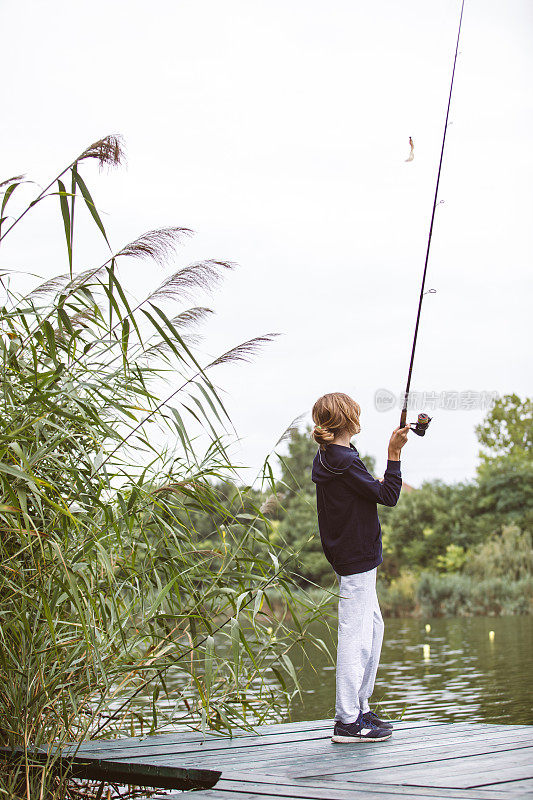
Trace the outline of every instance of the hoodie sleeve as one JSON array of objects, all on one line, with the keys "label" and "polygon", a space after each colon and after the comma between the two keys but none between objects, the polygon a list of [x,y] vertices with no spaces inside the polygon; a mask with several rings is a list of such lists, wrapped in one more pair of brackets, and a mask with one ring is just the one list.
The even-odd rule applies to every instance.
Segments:
[{"label": "hoodie sleeve", "polygon": [[354,491],[367,499],[386,506],[395,506],[399,498],[402,484],[400,462],[388,460],[383,482],[373,478],[364,465],[360,458],[356,458],[342,477],[346,484]]}]

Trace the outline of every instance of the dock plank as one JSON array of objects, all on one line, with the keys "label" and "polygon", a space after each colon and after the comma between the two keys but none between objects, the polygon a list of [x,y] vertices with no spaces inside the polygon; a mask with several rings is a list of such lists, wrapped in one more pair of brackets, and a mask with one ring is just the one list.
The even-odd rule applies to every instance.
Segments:
[{"label": "dock plank", "polygon": [[[330,730],[332,726],[331,720],[318,720],[314,721],[291,723],[282,723],[274,725],[264,725],[258,726],[252,731],[237,729],[231,734],[208,730],[204,733],[191,729],[174,731],[160,734],[132,737],[119,737],[111,739],[88,739],[81,742],[74,742],[70,741],[62,743],[65,752],[71,750],[81,754],[86,752],[109,751],[116,749],[142,749],[146,748],[150,751],[156,746],[174,743],[180,745],[184,743],[196,744],[202,742],[221,742],[239,739],[255,738],[259,736],[276,734],[293,733],[299,730],[305,731]],[[421,725],[431,723],[421,721]]]},{"label": "dock plank", "polygon": [[[334,792],[335,800],[342,800],[353,797],[359,800],[363,796],[376,795],[381,800],[393,796],[397,798],[401,796],[418,797],[425,800],[436,797],[443,797],[442,790],[434,787],[415,787],[399,785],[381,785],[374,783],[353,784],[349,782],[331,781],[303,783],[295,780],[290,782],[285,779],[272,783],[272,776],[260,776],[261,780],[257,780],[255,775],[252,780],[244,780],[238,781],[222,777],[216,787],[216,791],[223,794],[227,791],[252,791],[259,797],[265,794],[277,794],[281,797],[306,798],[312,797],[318,800],[328,800]],[[468,790],[450,788],[445,790],[445,795],[456,800],[472,800],[472,793]],[[475,794],[479,800],[497,800],[497,796],[504,797],[503,793],[481,791]]]},{"label": "dock plank", "polygon": [[[360,781],[356,783],[345,780],[331,779],[321,780],[317,779],[301,780],[275,776],[275,785],[281,787],[288,785],[295,792],[297,786],[305,790],[310,789],[334,789],[336,797],[337,791],[347,789],[351,791],[382,793],[424,798],[435,795],[435,787],[411,786],[406,786],[402,784],[380,784],[373,781],[368,783]],[[223,791],[224,787],[233,785],[233,781],[239,780],[249,785],[261,783],[272,785],[273,776],[255,773],[252,778],[246,773],[225,772],[217,785],[217,790]],[[509,796],[506,792],[490,789],[478,789],[475,796],[481,800],[496,800],[505,798]],[[444,790],[447,797],[453,797],[457,800],[472,800],[472,794],[469,790],[450,788]]]},{"label": "dock plank", "polygon": [[530,791],[533,798],[533,778],[528,779],[520,779],[512,781],[505,781],[498,784],[498,788],[501,793],[515,790],[520,791]]},{"label": "dock plank", "polygon": [[[533,778],[533,765],[530,751],[522,756],[517,756],[515,750],[511,756],[507,753],[499,753],[497,759],[493,756],[467,756],[462,759],[445,762],[432,763],[429,770],[427,765],[412,766],[385,767],[379,771],[376,779],[381,783],[399,783],[440,787],[467,788],[477,786],[497,785],[501,781],[517,778]],[[374,770],[359,770],[351,774],[353,780],[371,780],[375,775]]]},{"label": "dock plank", "polygon": [[[191,800],[271,800],[293,798],[300,800],[399,800],[406,797],[420,797],[420,800],[506,800],[510,796],[499,792],[486,792],[470,791],[466,794],[458,794],[452,789],[443,789],[435,790],[430,794],[419,795],[412,792],[410,787],[398,787],[402,790],[408,789],[407,795],[402,792],[398,792],[395,787],[387,787],[387,791],[383,792],[379,787],[355,788],[344,792],[334,787],[329,787],[325,795],[308,792],[304,795],[294,794],[291,787],[284,787],[272,786],[268,792],[262,791],[227,791],[216,788],[204,791],[195,791],[191,796]],[[513,800],[530,800],[531,794],[512,794]],[[185,797],[181,795],[168,795],[164,800],[178,800]]]},{"label": "dock plank", "polygon": [[[126,761],[108,761],[101,759],[88,759],[77,756],[58,756],[53,766],[72,778],[114,782],[114,783],[187,790],[202,787],[213,787],[221,775],[220,771],[197,768],[188,769],[179,766],[167,765],[136,764]],[[46,751],[39,748],[30,749],[1,747],[0,756],[8,764],[17,764],[29,762],[36,765],[49,765],[50,756]]]},{"label": "dock plank", "polygon": [[[297,798],[301,800],[397,800],[401,796],[393,790],[385,792],[381,792],[373,788],[347,790],[343,791],[330,786],[325,793],[318,793],[318,790],[310,791],[304,794],[294,794],[292,787],[280,787],[273,785],[269,791],[221,791],[217,788],[191,793],[191,800],[271,800]],[[475,794],[461,795],[451,794],[445,791],[437,790],[431,794],[424,795],[422,800],[498,800],[494,795],[483,795]],[[167,796],[166,800],[184,798],[184,794]]]},{"label": "dock plank", "polygon": [[[168,740],[173,740],[177,742],[225,739],[230,738],[227,734],[211,731],[204,733],[191,729],[185,729],[164,733],[151,735],[131,737],[120,737],[112,739],[89,739],[82,742],[67,742],[62,746],[82,749],[113,749],[119,742],[121,747],[131,747],[146,746],[151,747],[160,743],[164,743]],[[288,732],[293,732],[300,730],[329,729],[332,724],[330,720],[317,720],[271,724],[256,726],[253,731],[238,729],[234,731],[232,735],[237,738],[254,737],[266,732],[270,734]]]},{"label": "dock plank", "polygon": [[440,781],[440,784],[445,787],[449,785],[453,785],[462,788],[470,788],[474,789],[489,786],[497,787],[501,783],[511,780],[516,781],[522,779],[533,779],[533,766],[531,757],[528,762],[514,762],[506,767],[500,769],[496,768],[492,769],[484,768],[477,772],[469,772],[465,773],[457,780],[457,776]]}]

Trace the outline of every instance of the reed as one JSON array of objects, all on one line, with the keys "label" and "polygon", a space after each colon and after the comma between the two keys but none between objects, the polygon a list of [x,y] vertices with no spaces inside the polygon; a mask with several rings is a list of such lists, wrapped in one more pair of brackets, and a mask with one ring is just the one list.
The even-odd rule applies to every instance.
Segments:
[{"label": "reed", "polygon": [[[190,333],[212,310],[188,303],[201,291],[213,288],[231,264],[212,260],[180,268],[133,309],[121,274],[131,258],[142,258],[166,264],[188,229],[177,227],[148,232],[79,275],[73,271],[73,249],[78,246],[74,224],[85,207],[108,246],[108,235],[79,168],[90,158],[114,166],[124,160],[120,137],[107,137],[86,150],[27,206],[12,217],[9,213],[21,176],[3,183],[3,236],[31,224],[31,211],[51,194],[57,195],[65,233],[68,273],[49,278],[23,297],[9,286],[1,312],[2,404],[0,434],[0,624],[0,738],[3,746],[23,748],[24,757],[16,769],[2,766],[0,787],[5,797],[58,798],[79,796],[80,787],[58,775],[52,754],[46,767],[32,761],[31,748],[120,734],[151,733],[177,723],[223,731],[281,718],[299,684],[293,654],[303,640],[312,640],[307,627],[322,614],[321,602],[296,589],[296,578],[285,568],[295,556],[271,539],[271,523],[260,509],[260,491],[239,485],[228,451],[232,425],[211,375],[217,365],[250,359],[272,336],[257,337],[203,363]],[[259,480],[276,490],[267,458]],[[271,591],[282,614],[268,614]],[[220,490],[221,483],[233,491],[232,504]]]}]

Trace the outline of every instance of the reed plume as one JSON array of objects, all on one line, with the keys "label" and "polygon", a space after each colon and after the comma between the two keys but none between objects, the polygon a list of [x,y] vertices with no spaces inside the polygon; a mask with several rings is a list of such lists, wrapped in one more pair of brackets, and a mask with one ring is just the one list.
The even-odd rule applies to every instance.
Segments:
[{"label": "reed plume", "polygon": [[277,494],[271,493],[262,504],[259,509],[261,513],[266,516],[272,514],[276,512],[280,506],[280,503]]},{"label": "reed plume", "polygon": [[70,280],[70,276],[67,274],[63,274],[49,279],[44,282],[31,291],[27,296],[27,297],[32,299],[50,294],[63,289]]},{"label": "reed plume", "polygon": [[149,300],[154,301],[164,299],[190,297],[198,289],[210,292],[222,277],[222,270],[232,269],[233,265],[229,262],[212,260],[207,260],[192,264],[183,268],[169,277],[150,295]]},{"label": "reed plume", "polygon": [[125,159],[125,154],[123,146],[123,139],[121,135],[111,134],[93,143],[84,151],[80,154],[76,160],[78,162],[89,159],[94,159],[98,160],[100,170],[104,165],[113,166],[118,166],[122,164]]},{"label": "reed plume", "polygon": [[272,333],[256,337],[238,345],[223,354],[207,365],[206,369],[226,363],[243,362],[249,362],[251,359],[263,345],[271,341],[280,334]]},{"label": "reed plume", "polygon": [[26,175],[17,175],[19,176],[14,176],[5,180],[0,182],[0,188],[5,187],[7,187],[14,183],[17,183],[24,180],[25,176]]},{"label": "reed plume", "polygon": [[281,435],[274,446],[276,447],[283,442],[291,438],[292,434],[298,431],[300,425],[305,418],[307,413],[304,412],[294,419]]},{"label": "reed plume", "polygon": [[174,327],[187,327],[198,324],[208,316],[214,313],[213,310],[207,307],[193,307],[182,312],[171,319],[171,322]]},{"label": "reed plume", "polygon": [[192,229],[181,227],[163,227],[163,228],[152,230],[147,232],[128,244],[117,253],[116,256],[128,256],[136,258],[151,258],[161,265],[165,263],[166,259],[171,255],[175,248],[182,238],[193,233]]}]

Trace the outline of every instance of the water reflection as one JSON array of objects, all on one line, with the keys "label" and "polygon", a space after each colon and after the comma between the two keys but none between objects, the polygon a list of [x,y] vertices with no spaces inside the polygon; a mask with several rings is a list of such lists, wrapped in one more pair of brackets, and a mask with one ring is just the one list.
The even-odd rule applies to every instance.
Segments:
[{"label": "water reflection", "polygon": [[[530,688],[531,664],[533,653],[533,618],[523,617],[435,619],[429,620],[387,619],[382,657],[373,701],[379,701],[381,711],[394,718],[403,713],[404,719],[439,719],[449,721],[471,721],[500,723],[533,724],[533,713]],[[322,654],[311,654],[316,673],[308,666],[303,669],[303,698],[294,700],[291,718],[295,721],[333,716],[335,684],[334,669]]]}]

